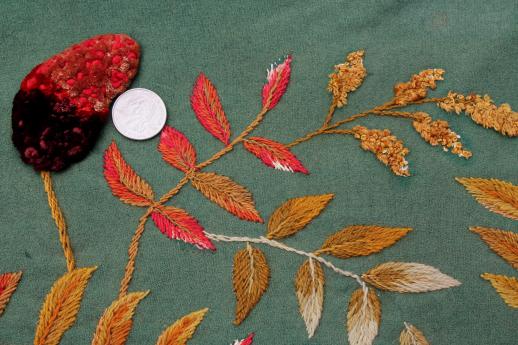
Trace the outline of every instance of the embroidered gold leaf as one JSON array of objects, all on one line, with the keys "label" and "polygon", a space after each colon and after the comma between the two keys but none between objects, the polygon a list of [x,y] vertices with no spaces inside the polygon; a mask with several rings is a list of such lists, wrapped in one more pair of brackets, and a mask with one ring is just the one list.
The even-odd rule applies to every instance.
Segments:
[{"label": "embroidered gold leaf", "polygon": [[329,75],[328,91],[333,94],[333,102],[336,103],[337,107],[342,107],[347,104],[347,99],[348,93],[356,90],[362,83],[367,74],[367,72],[363,64],[364,50],[359,50],[354,52],[349,53],[345,62],[341,64],[335,65],[335,72]]},{"label": "embroidered gold leaf", "polygon": [[391,227],[385,227],[373,225],[356,225],[349,226],[335,233],[328,237],[320,249],[314,254],[329,254],[341,258],[348,258],[356,256],[364,256],[376,253],[392,245],[412,230],[411,228]]},{"label": "embroidered gold leaf", "polygon": [[0,316],[1,316],[10,298],[15,291],[21,278],[23,272],[11,272],[7,273],[0,274]]},{"label": "embroidered gold leaf", "polygon": [[270,270],[264,255],[259,249],[253,247],[247,243],[247,247],[235,253],[233,265],[233,287],[236,297],[236,316],[234,322],[237,326],[245,319],[258,302],[268,287],[269,282]]},{"label": "embroidered gold leaf", "polygon": [[518,269],[518,234],[511,232],[492,228],[478,227],[471,227],[470,230],[480,235],[483,241],[494,251],[504,259],[516,269]]},{"label": "embroidered gold leaf", "polygon": [[295,280],[295,288],[299,306],[299,310],[305,323],[309,338],[313,336],[315,331],[318,326],[321,316],[323,306],[324,292],[324,285],[325,279],[323,270],[319,262],[310,258],[305,261],[298,271]]},{"label": "embroidered gold leaf", "polygon": [[352,293],[348,308],[347,319],[347,325],[349,344],[352,345],[371,345],[378,333],[379,326],[381,319],[381,304],[374,290],[370,289],[365,292],[361,287]]},{"label": "embroidered gold leaf", "polygon": [[394,96],[393,103],[399,105],[403,105],[425,98],[427,95],[428,89],[436,89],[436,81],[444,80],[443,79],[444,70],[440,69],[428,69],[422,71],[418,74],[411,77],[410,81],[403,83],[399,83],[394,86]]},{"label": "embroidered gold leaf", "polygon": [[360,141],[360,146],[365,150],[374,153],[378,159],[380,161],[391,169],[393,173],[399,176],[409,176],[408,160],[406,161],[405,157],[409,152],[408,148],[405,147],[402,141],[395,136],[387,129],[382,130],[374,129],[369,129],[363,126],[356,126],[352,128],[355,138]]},{"label": "embroidered gold leaf", "polygon": [[487,273],[485,273],[480,276],[489,281],[502,298],[507,305],[514,308],[518,308],[518,281],[516,278],[503,275],[499,275]]},{"label": "embroidered gold leaf", "polygon": [[496,179],[468,178],[456,178],[457,181],[462,184],[475,199],[484,206],[491,211],[512,219],[518,220],[518,187],[508,182]]},{"label": "embroidered gold leaf", "polygon": [[486,128],[491,128],[500,133],[512,137],[518,136],[518,112],[513,111],[508,103],[504,103],[498,107],[494,104],[492,99],[487,95],[482,96],[474,94],[466,96],[450,91],[445,99],[437,104],[439,107],[448,112],[454,111],[458,114],[463,111],[472,118],[474,122]]},{"label": "embroidered gold leaf", "polygon": [[386,262],[375,267],[362,275],[364,281],[380,289],[396,292],[425,292],[448,288],[460,285],[460,282],[433,267],[417,263],[393,262]]},{"label": "embroidered gold leaf", "polygon": [[211,172],[195,172],[191,178],[192,185],[206,197],[227,211],[241,219],[257,222],[264,222],[256,209],[251,193],[244,187],[238,184],[228,177]]},{"label": "embroidered gold leaf", "polygon": [[429,345],[429,343],[422,332],[414,326],[410,324],[405,322],[405,327],[402,331],[400,335],[400,345]]},{"label": "embroidered gold leaf", "polygon": [[289,199],[274,211],[269,220],[267,230],[267,238],[272,239],[280,239],[294,234],[301,230],[313,219],[318,216],[331,200],[335,196],[332,194],[324,194],[320,195],[313,195]]},{"label": "embroidered gold leaf", "polygon": [[126,295],[115,300],[104,312],[98,323],[94,336],[92,340],[92,345],[124,345],[131,330],[132,326],[132,318],[139,302],[146,297],[149,291],[137,292],[129,293]]},{"label": "embroidered gold leaf", "polygon": [[185,316],[178,320],[166,329],[160,336],[157,341],[156,345],[185,345],[190,338],[192,337],[198,326],[202,321],[204,317],[208,310],[208,307],[200,310],[193,312]]},{"label": "embroidered gold leaf", "polygon": [[90,267],[75,269],[65,274],[56,281],[46,297],[41,309],[39,319],[35,333],[34,341],[34,345],[58,345],[63,335],[75,322],[82,298],[89,279],[97,267]]}]

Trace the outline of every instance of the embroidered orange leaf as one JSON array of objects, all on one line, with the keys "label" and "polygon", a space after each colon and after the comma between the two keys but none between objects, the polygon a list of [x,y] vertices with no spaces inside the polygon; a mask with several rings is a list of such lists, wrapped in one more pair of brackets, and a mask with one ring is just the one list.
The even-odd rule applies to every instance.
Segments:
[{"label": "embroidered orange leaf", "polygon": [[425,292],[454,287],[460,285],[460,282],[433,267],[417,263],[393,262],[386,262],[375,267],[362,275],[363,280],[377,288],[384,290],[396,292]]},{"label": "embroidered orange leaf", "polygon": [[23,272],[11,272],[7,273],[0,274],[0,316],[1,316],[10,298],[15,291],[21,278]]},{"label": "embroidered orange leaf", "polygon": [[347,325],[349,344],[352,345],[371,345],[378,333],[379,326],[381,319],[381,304],[374,290],[370,289],[365,292],[361,287],[353,292],[349,303],[347,317]]},{"label": "embroidered orange leaf", "polygon": [[79,310],[81,301],[89,279],[97,267],[89,267],[75,269],[65,274],[56,281],[46,297],[41,309],[39,319],[35,333],[34,341],[34,345],[57,345],[66,331],[74,324]]},{"label": "embroidered orange leaf", "polygon": [[405,327],[402,331],[400,335],[400,345],[429,345],[429,343],[422,332],[414,326],[405,322]]},{"label": "embroidered orange leaf", "polygon": [[132,327],[132,318],[136,308],[140,301],[148,295],[149,291],[143,292],[133,292],[117,299],[105,310],[97,325],[97,327],[92,340],[92,345],[123,345],[125,344]]},{"label": "embroidered orange leaf", "polygon": [[241,219],[251,221],[263,223],[263,220],[256,209],[251,193],[244,187],[238,184],[228,177],[211,172],[195,172],[191,178],[192,185],[206,197],[227,211]]},{"label": "embroidered orange leaf", "polygon": [[115,142],[112,142],[105,152],[104,157],[104,175],[107,182],[112,191],[113,195],[117,197],[122,201],[128,204],[136,206],[148,206],[152,204],[154,198],[154,194],[152,188],[146,181],[139,177],[127,162],[123,158]]},{"label": "embroidered orange leaf", "polygon": [[292,58],[288,55],[283,62],[277,65],[272,64],[271,68],[268,72],[267,77],[267,81],[264,85],[262,91],[262,102],[263,108],[270,110],[274,108],[280,100],[286,91],[288,85],[290,80],[291,72],[291,64]]},{"label": "embroidered orange leaf", "polygon": [[471,227],[470,230],[480,235],[483,241],[494,251],[504,259],[516,269],[518,269],[518,234],[509,231],[505,231],[492,228],[478,227]]},{"label": "embroidered orange leaf", "polygon": [[171,165],[181,171],[186,172],[195,168],[196,162],[196,152],[193,146],[184,134],[174,128],[169,126],[165,126],[161,133],[158,149],[161,153],[164,160]]},{"label": "embroidered orange leaf", "polygon": [[204,229],[195,218],[182,209],[169,206],[160,206],[155,208],[151,215],[152,220],[162,233],[171,239],[178,239],[188,243],[194,244],[197,248],[214,250],[216,249],[210,240],[206,237]]},{"label": "embroidered orange leaf", "polygon": [[233,269],[233,287],[236,297],[236,316],[234,322],[237,326],[244,320],[259,301],[269,285],[270,270],[265,257],[261,250],[252,247],[248,242],[246,248],[238,251],[234,256]]},{"label": "embroidered orange leaf", "polygon": [[508,182],[496,179],[468,178],[456,178],[457,181],[463,185],[473,196],[477,201],[491,211],[512,219],[518,220],[518,187]]},{"label": "embroidered orange leaf", "polygon": [[192,91],[191,100],[191,104],[192,108],[195,113],[198,120],[207,131],[220,141],[227,145],[230,143],[230,127],[219,98],[216,88],[208,78],[202,73],[200,73],[196,80]]},{"label": "embroidered orange leaf", "polygon": [[297,158],[287,147],[280,143],[272,140],[260,137],[251,137],[244,140],[243,144],[246,149],[257,157],[267,166],[279,170],[291,172],[299,172],[305,174],[309,173],[299,160]]},{"label": "embroidered orange leaf", "polygon": [[269,220],[267,230],[267,238],[272,239],[279,239],[293,235],[304,228],[310,222],[321,213],[334,196],[333,194],[323,194],[321,195],[313,195],[289,199],[274,211]]},{"label": "embroidered orange leaf", "polygon": [[484,279],[488,280],[499,294],[507,305],[514,308],[518,308],[518,279],[513,277],[509,277],[504,275],[500,275],[485,273],[480,276]]},{"label": "embroidered orange leaf", "polygon": [[295,280],[295,288],[299,306],[299,310],[305,323],[309,338],[313,336],[318,325],[322,314],[324,295],[324,287],[325,279],[323,270],[319,262],[309,258],[298,270]]},{"label": "embroidered orange leaf", "polygon": [[183,317],[167,328],[160,336],[157,341],[156,345],[185,345],[190,338],[192,337],[198,326],[202,321],[204,317],[208,310],[208,307],[189,314]]},{"label": "embroidered orange leaf", "polygon": [[333,234],[327,238],[322,247],[316,254],[329,254],[341,258],[348,258],[356,256],[364,256],[376,253],[392,245],[413,229],[396,227],[395,228],[370,225],[355,225],[349,226]]}]

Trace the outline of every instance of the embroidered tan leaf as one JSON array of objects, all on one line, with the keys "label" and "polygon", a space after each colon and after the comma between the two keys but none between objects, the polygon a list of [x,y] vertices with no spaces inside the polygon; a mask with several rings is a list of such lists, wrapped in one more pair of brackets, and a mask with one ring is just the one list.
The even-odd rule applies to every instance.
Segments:
[{"label": "embroidered tan leaf", "polygon": [[259,249],[253,247],[247,243],[247,247],[235,253],[233,267],[233,286],[236,297],[236,316],[234,322],[237,326],[245,319],[258,302],[268,287],[269,282],[270,270],[264,255]]},{"label": "embroidered tan leaf", "polygon": [[365,292],[361,287],[352,293],[348,308],[347,319],[347,325],[349,344],[352,345],[371,345],[378,333],[379,326],[381,319],[381,304],[374,290],[370,289]]},{"label": "embroidered tan leaf", "polygon": [[149,291],[145,291],[143,292],[133,292],[117,299],[105,310],[97,325],[96,331],[92,340],[92,345],[124,345],[131,330],[132,326],[132,318],[139,302],[146,297]]},{"label": "embroidered tan leaf", "polygon": [[376,253],[392,245],[413,229],[410,228],[392,227],[384,227],[372,225],[356,225],[349,226],[328,237],[324,243],[321,249],[316,252],[316,254],[329,254],[341,258],[348,258],[356,256],[364,256]]},{"label": "embroidered tan leaf", "polygon": [[485,273],[480,276],[484,279],[488,280],[499,294],[507,305],[514,308],[518,308],[518,281],[516,278],[503,275],[499,275],[487,273]]},{"label": "embroidered tan leaf", "polygon": [[396,292],[422,292],[431,291],[448,288],[460,285],[460,282],[449,276],[444,274],[437,269],[433,267],[417,263],[393,262],[386,262],[375,267],[362,275],[364,281],[380,289]]},{"label": "embroidered tan leaf", "polygon": [[241,219],[262,223],[263,221],[256,208],[250,192],[244,187],[238,184],[228,177],[211,172],[195,172],[191,178],[192,185],[206,197],[227,211]]},{"label": "embroidered tan leaf", "polygon": [[468,178],[456,178],[457,181],[462,184],[475,199],[484,206],[491,211],[512,219],[518,220],[518,187],[508,182],[496,179]]},{"label": "embroidered tan leaf", "polygon": [[293,235],[304,228],[307,224],[321,213],[334,196],[333,194],[323,194],[321,195],[313,195],[289,199],[274,211],[269,220],[267,230],[267,238],[272,239],[279,239]]},{"label": "embroidered tan leaf", "polygon": [[200,310],[193,312],[179,319],[166,329],[160,336],[157,341],[156,345],[185,345],[190,338],[192,337],[198,326],[202,321],[204,317],[208,310],[208,307]]},{"label": "embroidered tan leaf", "polygon": [[483,241],[494,251],[504,259],[516,269],[518,269],[518,234],[511,232],[492,228],[478,227],[471,227],[470,230],[480,235]]},{"label": "embroidered tan leaf", "polygon": [[299,310],[305,323],[309,338],[313,336],[315,331],[318,326],[320,320],[323,307],[324,291],[324,285],[325,279],[323,270],[319,262],[309,257],[298,270],[295,281],[295,288],[299,306]]},{"label": "embroidered tan leaf", "polygon": [[341,64],[335,65],[335,72],[329,75],[328,91],[333,94],[333,101],[336,103],[337,107],[342,107],[347,104],[347,99],[348,93],[356,90],[362,83],[367,74],[367,72],[363,64],[364,50],[359,50],[349,53],[345,62]]},{"label": "embroidered tan leaf", "polygon": [[429,345],[429,343],[421,331],[414,326],[410,324],[405,322],[405,327],[402,331],[400,335],[400,345]]},{"label": "embroidered tan leaf", "polygon": [[11,272],[7,273],[0,274],[0,316],[1,316],[10,298],[15,291],[21,278],[23,272]]},{"label": "embroidered tan leaf", "polygon": [[35,333],[34,345],[57,345],[63,335],[75,322],[82,298],[89,279],[97,267],[90,267],[75,269],[65,274],[56,281],[46,297],[41,309],[39,319]]},{"label": "embroidered tan leaf", "polygon": [[117,197],[122,201],[128,204],[136,206],[148,206],[152,204],[154,198],[154,194],[152,188],[146,181],[139,177],[129,164],[125,161],[116,144],[113,141],[110,146],[106,149],[104,156],[104,175],[113,195]]}]

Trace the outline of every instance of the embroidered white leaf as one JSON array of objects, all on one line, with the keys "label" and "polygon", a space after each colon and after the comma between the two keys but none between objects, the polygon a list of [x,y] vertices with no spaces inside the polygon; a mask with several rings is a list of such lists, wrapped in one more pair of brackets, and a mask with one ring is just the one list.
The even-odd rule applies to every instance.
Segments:
[{"label": "embroidered white leaf", "polygon": [[269,285],[270,270],[265,257],[261,250],[252,247],[248,242],[246,247],[235,254],[233,268],[233,286],[236,297],[236,316],[234,322],[237,326],[244,320],[259,301]]},{"label": "embroidered white leaf", "polygon": [[429,345],[429,343],[421,331],[414,326],[410,324],[405,322],[405,327],[402,331],[400,335],[400,345]]},{"label": "embroidered white leaf", "polygon": [[433,291],[441,289],[449,288],[460,285],[460,282],[433,267],[417,263],[393,262],[386,262],[375,267],[362,275],[363,280],[372,285],[380,289],[396,292],[420,292]]},{"label": "embroidered white leaf", "polygon": [[347,325],[349,344],[352,345],[371,345],[378,333],[379,326],[381,319],[381,304],[374,290],[370,289],[364,291],[361,287],[352,293],[348,308],[347,319]]},{"label": "embroidered white leaf", "polygon": [[305,323],[309,339],[313,336],[315,331],[318,326],[321,316],[323,307],[324,291],[324,285],[325,279],[323,270],[319,262],[309,257],[298,270],[295,281],[295,289],[299,304],[299,310]]}]

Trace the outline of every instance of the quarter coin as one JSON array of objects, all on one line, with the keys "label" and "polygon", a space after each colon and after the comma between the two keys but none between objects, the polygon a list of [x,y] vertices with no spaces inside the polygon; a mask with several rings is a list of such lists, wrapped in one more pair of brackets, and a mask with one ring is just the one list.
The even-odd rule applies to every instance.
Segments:
[{"label": "quarter coin", "polygon": [[116,100],[112,108],[112,120],[117,130],[123,135],[128,138],[136,140],[145,140],[153,137],[159,133],[165,124],[167,116],[165,104],[160,97],[153,91],[143,88],[134,88],[128,90],[120,95]]}]

